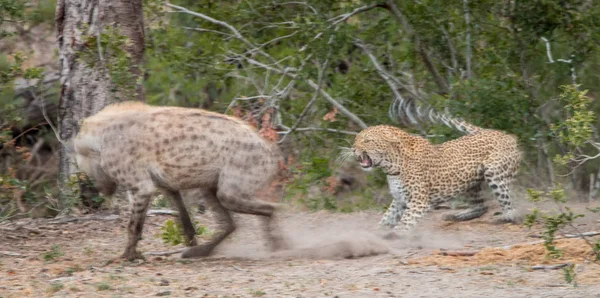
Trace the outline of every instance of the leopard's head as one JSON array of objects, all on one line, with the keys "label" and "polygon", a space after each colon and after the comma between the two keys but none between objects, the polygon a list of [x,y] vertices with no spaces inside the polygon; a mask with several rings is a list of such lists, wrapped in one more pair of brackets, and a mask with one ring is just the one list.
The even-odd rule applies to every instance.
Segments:
[{"label": "leopard's head", "polygon": [[384,169],[389,169],[393,164],[392,158],[394,150],[395,140],[398,129],[390,126],[382,125],[367,128],[360,132],[356,137],[353,145],[351,149],[355,159],[359,162],[364,171],[369,171],[376,167],[380,167]]}]

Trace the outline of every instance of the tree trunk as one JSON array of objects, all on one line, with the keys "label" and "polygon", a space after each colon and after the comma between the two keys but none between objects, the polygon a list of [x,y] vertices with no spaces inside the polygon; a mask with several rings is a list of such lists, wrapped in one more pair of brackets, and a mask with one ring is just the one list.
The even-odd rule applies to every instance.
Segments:
[{"label": "tree trunk", "polygon": [[[134,99],[144,101],[143,88],[137,79],[141,75],[139,67],[143,59],[144,47],[143,13],[141,0],[128,1],[124,0],[107,1],[99,0],[59,0],[57,4],[56,17],[57,39],[59,47],[60,71],[60,88],[58,114],[59,134],[63,140],[68,141],[77,134],[81,120],[96,113],[108,104],[122,100]],[[116,55],[104,41],[117,37],[103,32],[113,32],[113,28],[119,29],[118,34],[130,40],[123,48],[130,56],[129,72],[135,77],[118,82],[111,75],[111,55]],[[73,157],[68,154],[63,146],[60,151],[59,179],[58,183],[61,191],[61,203],[65,204],[65,200],[73,195],[67,184],[71,175],[77,171]],[[134,90],[130,93],[124,90]]]}]

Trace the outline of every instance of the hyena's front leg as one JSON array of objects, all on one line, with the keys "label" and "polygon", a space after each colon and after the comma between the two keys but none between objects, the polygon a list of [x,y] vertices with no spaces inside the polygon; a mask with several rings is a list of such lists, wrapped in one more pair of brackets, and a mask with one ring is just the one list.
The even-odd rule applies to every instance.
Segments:
[{"label": "hyena's front leg", "polygon": [[125,250],[121,257],[131,261],[138,259],[143,259],[142,254],[136,250],[137,244],[141,237],[148,207],[152,192],[136,190],[137,191],[132,191],[133,202],[132,206],[131,215],[128,227],[128,242]]}]

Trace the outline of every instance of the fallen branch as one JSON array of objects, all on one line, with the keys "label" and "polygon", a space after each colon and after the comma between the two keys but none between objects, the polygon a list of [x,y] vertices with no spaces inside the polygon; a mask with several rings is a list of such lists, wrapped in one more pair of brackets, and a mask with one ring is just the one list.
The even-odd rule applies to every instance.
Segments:
[{"label": "fallen branch", "polygon": [[101,220],[107,221],[119,219],[120,217],[121,216],[117,215],[112,214],[114,215],[102,216],[97,216],[81,217],[77,217],[65,218],[53,221],[48,222],[48,224],[61,224],[74,222],[78,222],[94,220]]},{"label": "fallen branch", "polygon": [[546,284],[545,287],[569,287],[569,285],[563,284]]},{"label": "fallen branch", "polygon": [[534,270],[554,270],[559,269],[565,267],[569,265],[568,263],[562,263],[564,264],[550,265],[540,265],[532,266],[531,269]]},{"label": "fallen branch", "polygon": [[440,251],[439,254],[445,256],[473,256],[479,252],[480,251]]},{"label": "fallen branch", "polygon": [[148,210],[147,215],[176,215],[180,214],[176,211],[167,209],[150,209],[152,210]]},{"label": "fallen branch", "polygon": [[67,277],[62,277],[49,280],[49,282],[53,283],[56,282],[62,282],[75,280],[75,277],[71,276]]},{"label": "fallen branch", "polygon": [[0,251],[0,255],[12,256],[19,257],[26,257],[21,254],[16,252],[6,251]]},{"label": "fallen branch", "polygon": [[246,272],[250,271],[249,270],[240,268],[236,266],[232,265],[231,267],[236,270]]},{"label": "fallen branch", "polygon": [[169,251],[159,252],[152,252],[144,253],[144,255],[155,256],[169,256],[175,254],[180,253],[186,250],[186,248],[181,248],[183,249],[178,249]]},{"label": "fallen branch", "polygon": [[[591,237],[595,236],[600,235],[600,231],[589,231],[591,232],[586,232],[578,234],[565,234],[562,236],[555,237],[554,239],[558,239],[575,238],[587,237]],[[543,238],[543,235],[530,235],[527,237],[534,238]]]},{"label": "fallen branch", "polygon": [[89,268],[90,271],[97,271],[105,273],[111,273],[108,271],[97,267],[91,266]]}]

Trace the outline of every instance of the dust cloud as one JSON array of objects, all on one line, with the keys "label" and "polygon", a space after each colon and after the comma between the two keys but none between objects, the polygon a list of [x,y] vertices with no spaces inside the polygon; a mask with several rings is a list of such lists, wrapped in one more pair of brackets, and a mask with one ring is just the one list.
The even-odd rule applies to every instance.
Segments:
[{"label": "dust cloud", "polygon": [[396,254],[401,255],[410,249],[419,248],[437,249],[442,248],[449,249],[463,247],[465,241],[458,235],[453,235],[437,231],[424,225],[417,228],[411,233],[403,235],[386,230],[380,230],[373,216],[370,212],[355,213],[342,216],[337,214],[334,219],[323,212],[312,213],[290,213],[280,217],[278,221],[279,227],[289,245],[287,250],[271,252],[265,247],[266,241],[259,221],[251,216],[237,215],[235,220],[239,229],[233,234],[216,249],[215,254],[227,257],[259,259],[279,258],[284,259],[326,259],[330,260],[365,257],[386,254]]}]

